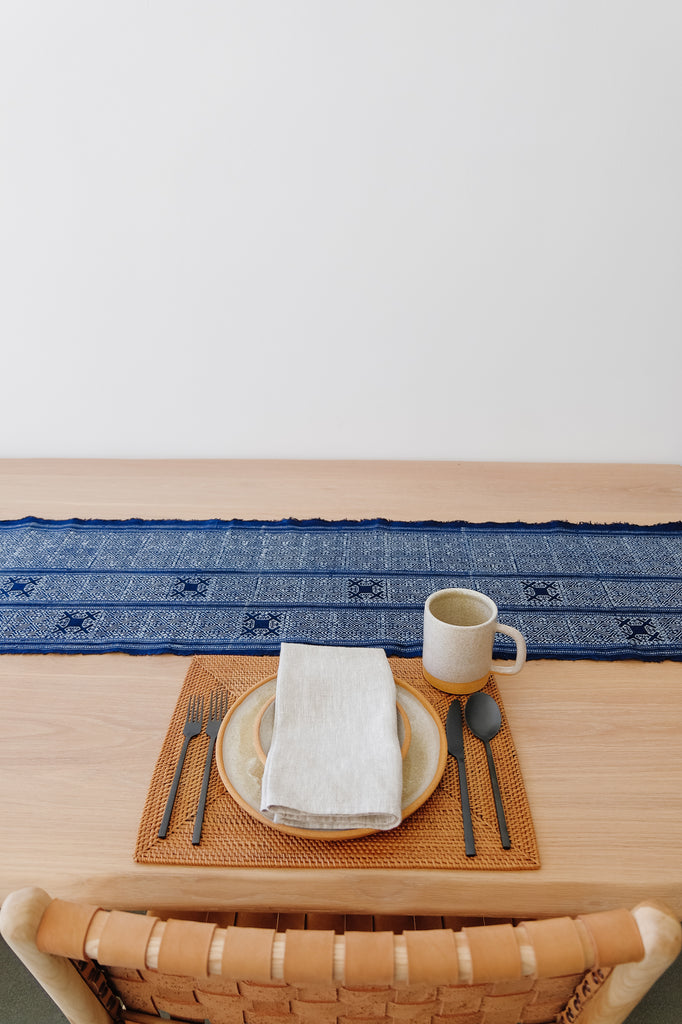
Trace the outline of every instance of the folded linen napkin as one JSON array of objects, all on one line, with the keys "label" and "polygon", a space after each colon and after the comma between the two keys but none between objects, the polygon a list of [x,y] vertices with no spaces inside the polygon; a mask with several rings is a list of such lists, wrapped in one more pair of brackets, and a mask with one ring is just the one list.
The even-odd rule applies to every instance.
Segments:
[{"label": "folded linen napkin", "polygon": [[313,829],[343,829],[366,828],[388,830],[401,822],[402,762],[397,726],[395,682],[384,650],[351,648],[282,643],[277,679],[273,733],[262,780],[261,811],[278,823]]}]

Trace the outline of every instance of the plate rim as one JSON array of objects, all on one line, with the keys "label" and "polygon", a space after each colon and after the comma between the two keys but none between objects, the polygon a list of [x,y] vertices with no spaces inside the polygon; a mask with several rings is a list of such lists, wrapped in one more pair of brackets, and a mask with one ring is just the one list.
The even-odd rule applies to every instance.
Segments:
[{"label": "plate rim", "polygon": [[232,783],[224,765],[222,752],[224,736],[233,715],[237,708],[259,688],[277,678],[277,673],[273,673],[262,679],[244,692],[231,707],[222,722],[216,739],[215,754],[216,764],[221,781],[232,797],[249,816],[275,831],[300,838],[316,840],[342,840],[362,837],[382,832],[392,832],[428,800],[441,781],[447,762],[447,740],[444,726],[436,710],[420,691],[400,677],[394,676],[395,683],[415,697],[431,716],[438,730],[440,745],[437,765],[433,776],[424,789],[402,812],[400,824],[389,830],[384,830],[373,828],[359,828],[338,830],[320,829],[312,829],[276,823],[269,819],[245,800]]}]

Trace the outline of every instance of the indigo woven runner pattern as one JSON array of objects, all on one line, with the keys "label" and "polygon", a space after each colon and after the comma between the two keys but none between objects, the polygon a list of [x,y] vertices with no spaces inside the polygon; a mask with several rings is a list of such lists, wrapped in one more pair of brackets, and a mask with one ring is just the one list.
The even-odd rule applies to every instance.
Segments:
[{"label": "indigo woven runner pattern", "polygon": [[[448,587],[466,587],[487,593],[498,604],[500,620],[519,629],[527,639],[528,658],[682,660],[682,522],[651,526],[550,523],[543,524],[499,523],[288,520],[273,521],[81,520],[51,521],[31,518],[0,522],[0,653],[88,653],[116,651],[134,654],[278,654],[281,641],[383,647],[389,655],[412,657],[421,655],[424,601],[431,592]],[[513,657],[513,642],[499,634],[494,654]]]}]

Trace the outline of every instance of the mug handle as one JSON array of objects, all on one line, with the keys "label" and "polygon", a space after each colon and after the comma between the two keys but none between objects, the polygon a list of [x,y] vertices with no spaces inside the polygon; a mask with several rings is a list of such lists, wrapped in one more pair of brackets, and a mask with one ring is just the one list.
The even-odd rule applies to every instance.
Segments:
[{"label": "mug handle", "polygon": [[519,672],[525,663],[526,659],[526,645],[524,637],[517,629],[503,624],[497,623],[495,628],[495,632],[501,632],[513,638],[517,648],[516,659],[514,665],[501,667],[494,662],[491,667],[491,671],[501,674],[515,674]]}]

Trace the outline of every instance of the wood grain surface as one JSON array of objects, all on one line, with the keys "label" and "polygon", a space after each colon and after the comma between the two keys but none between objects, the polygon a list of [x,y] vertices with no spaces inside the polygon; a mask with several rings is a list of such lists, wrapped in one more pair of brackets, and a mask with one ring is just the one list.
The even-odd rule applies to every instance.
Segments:
[{"label": "wood grain surface", "polygon": [[[184,657],[109,655],[5,655],[0,658],[0,822],[0,898],[23,885],[40,885],[54,896],[80,898],[111,907],[308,909],[354,912],[534,916],[580,912],[659,898],[682,916],[682,664],[676,663],[532,661],[515,677],[498,677],[530,800],[543,868],[517,874],[486,872],[200,869],[140,866],[132,861],[138,824],[155,761],[189,662]],[[40,517],[253,518],[304,517],[545,521],[551,519],[649,523],[682,519],[682,468],[674,466],[372,462],[123,461],[19,460],[0,462],[0,518]]]}]

